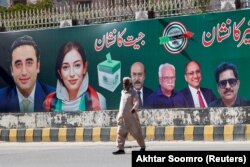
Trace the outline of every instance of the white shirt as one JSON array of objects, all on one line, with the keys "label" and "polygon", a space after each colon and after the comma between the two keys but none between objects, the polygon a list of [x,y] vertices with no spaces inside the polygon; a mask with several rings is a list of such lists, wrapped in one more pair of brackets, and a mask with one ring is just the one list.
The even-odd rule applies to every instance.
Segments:
[{"label": "white shirt", "polygon": [[29,102],[28,110],[30,112],[34,112],[34,98],[35,94],[36,84],[35,84],[33,89],[31,93],[27,98],[23,96],[17,87],[16,87],[19,103],[20,111],[23,112],[28,112],[26,111],[24,111],[23,104],[22,106],[22,101],[25,99],[29,100],[30,104]]},{"label": "white shirt", "polygon": [[191,92],[191,93],[193,100],[195,109],[196,108],[200,108],[199,100],[198,96],[197,91],[200,91],[200,93],[202,97],[203,101],[205,105],[206,108],[207,106],[207,104],[205,99],[203,95],[201,90],[200,89],[196,89],[192,87],[189,85],[188,85]]}]

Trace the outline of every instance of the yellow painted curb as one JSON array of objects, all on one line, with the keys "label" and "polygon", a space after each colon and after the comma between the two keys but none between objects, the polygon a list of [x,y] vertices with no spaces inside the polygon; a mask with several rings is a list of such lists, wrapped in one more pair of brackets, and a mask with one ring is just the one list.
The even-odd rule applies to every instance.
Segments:
[{"label": "yellow painted curb", "polygon": [[93,127],[92,136],[92,141],[96,142],[97,141],[101,141],[101,128],[99,127],[95,127],[94,129]]},{"label": "yellow painted curb", "polygon": [[32,129],[26,129],[25,134],[25,142],[33,142],[33,136],[34,130]]},{"label": "yellow painted curb", "polygon": [[245,138],[246,140],[250,140],[250,124],[247,124],[246,127],[245,134]]},{"label": "yellow painted curb", "polygon": [[154,140],[155,138],[155,126],[149,126],[147,127],[146,128],[146,139],[149,140]]},{"label": "yellow painted curb", "polygon": [[50,142],[50,128],[43,128],[42,131],[42,141],[45,142]]},{"label": "yellow painted curb", "polygon": [[191,140],[192,142],[193,138],[194,126],[185,126],[184,133],[184,140]]},{"label": "yellow painted curb", "polygon": [[58,135],[58,141],[62,142],[66,142],[67,140],[67,128],[59,128]]},{"label": "yellow painted curb", "polygon": [[111,127],[110,130],[110,141],[116,141],[117,135],[117,127]]},{"label": "yellow painted curb", "polygon": [[84,132],[84,128],[76,128],[75,131],[75,141],[80,142],[82,142],[84,139],[84,134],[83,136]]},{"label": "yellow painted curb", "polygon": [[223,131],[224,135],[224,141],[233,141],[233,133],[234,125],[224,125],[224,133]]},{"label": "yellow painted curb", "polygon": [[166,126],[165,129],[165,140],[168,141],[173,141],[174,139],[174,126]]},{"label": "yellow painted curb", "polygon": [[129,132],[127,138],[128,141],[132,141],[135,140],[131,134]]},{"label": "yellow painted curb", "polygon": [[12,142],[17,142],[17,129],[10,129],[9,132],[9,141]]},{"label": "yellow painted curb", "polygon": [[204,127],[204,141],[213,141],[213,131],[214,133],[213,125],[207,125],[205,126]]}]

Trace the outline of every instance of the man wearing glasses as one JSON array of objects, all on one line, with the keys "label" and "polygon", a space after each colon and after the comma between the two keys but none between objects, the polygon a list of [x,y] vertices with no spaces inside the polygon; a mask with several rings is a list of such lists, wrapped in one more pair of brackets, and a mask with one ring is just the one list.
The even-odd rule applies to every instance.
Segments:
[{"label": "man wearing glasses", "polygon": [[166,63],[159,66],[159,70],[158,74],[159,78],[159,84],[160,84],[159,88],[152,93],[147,99],[148,108],[173,108],[174,106],[173,98],[176,94],[175,90],[174,92],[175,84],[175,67],[172,65],[168,63]]},{"label": "man wearing glasses", "polygon": [[202,79],[202,77],[200,65],[197,61],[191,61],[186,64],[185,69],[185,76],[184,74],[185,79],[188,84],[188,87],[180,91],[176,97],[174,98],[175,106],[175,107],[192,108],[203,108],[208,107],[208,104],[213,101],[216,100],[216,96],[214,94],[211,89],[205,88],[201,88],[200,86]]},{"label": "man wearing glasses", "polygon": [[229,107],[244,106],[248,106],[250,105],[250,101],[247,100],[238,96],[238,91],[240,84],[240,82],[238,78],[238,72],[236,67],[234,64],[226,62],[224,62],[217,67],[215,73],[215,77],[217,84],[217,88],[219,95],[220,93],[221,98],[216,100],[209,104],[209,107]]}]

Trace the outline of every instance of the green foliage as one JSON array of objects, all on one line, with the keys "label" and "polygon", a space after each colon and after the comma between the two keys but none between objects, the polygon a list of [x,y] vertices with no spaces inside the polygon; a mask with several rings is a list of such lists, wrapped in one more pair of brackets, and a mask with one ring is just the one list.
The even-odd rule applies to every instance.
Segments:
[{"label": "green foliage", "polygon": [[19,11],[25,10],[36,9],[47,9],[52,7],[53,5],[53,0],[41,0],[39,1],[35,4],[26,4],[28,5],[18,3],[18,4],[11,5],[9,8],[0,7],[0,13]]}]

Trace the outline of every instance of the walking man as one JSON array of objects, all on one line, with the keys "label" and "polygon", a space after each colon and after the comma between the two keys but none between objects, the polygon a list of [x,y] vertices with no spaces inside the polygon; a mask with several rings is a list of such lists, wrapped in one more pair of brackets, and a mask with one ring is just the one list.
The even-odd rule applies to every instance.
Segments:
[{"label": "walking man", "polygon": [[123,77],[123,89],[121,93],[121,97],[119,111],[117,115],[117,122],[118,126],[117,133],[117,137],[116,142],[118,149],[117,151],[113,152],[114,155],[121,154],[125,154],[124,147],[126,138],[129,132],[134,138],[135,138],[141,148],[140,151],[145,151],[145,144],[144,139],[142,133],[140,122],[136,111],[138,109],[139,103],[138,95],[137,95],[136,91],[131,88],[132,83],[131,78],[127,77]]}]

